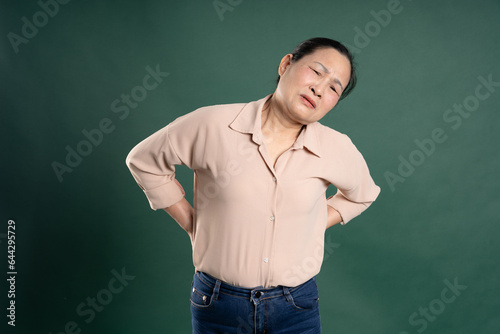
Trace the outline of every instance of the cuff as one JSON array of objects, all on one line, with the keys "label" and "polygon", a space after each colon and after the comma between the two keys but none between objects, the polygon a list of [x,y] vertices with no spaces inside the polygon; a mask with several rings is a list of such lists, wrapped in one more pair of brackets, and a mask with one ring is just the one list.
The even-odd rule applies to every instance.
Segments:
[{"label": "cuff", "polygon": [[185,195],[185,191],[177,180],[173,178],[173,180],[167,183],[152,189],[148,190],[144,190],[144,192],[149,201],[150,205],[153,210],[162,209],[169,207],[181,200]]},{"label": "cuff", "polygon": [[360,203],[354,202],[349,200],[339,193],[334,196],[330,196],[327,200],[327,204],[333,208],[338,211],[342,218],[341,225],[344,225],[367,209],[371,203]]}]

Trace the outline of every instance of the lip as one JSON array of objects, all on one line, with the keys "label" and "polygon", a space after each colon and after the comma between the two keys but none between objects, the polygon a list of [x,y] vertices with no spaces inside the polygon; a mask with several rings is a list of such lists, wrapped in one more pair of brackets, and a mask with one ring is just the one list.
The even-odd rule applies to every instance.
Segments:
[{"label": "lip", "polygon": [[310,108],[315,109],[316,107],[316,105],[313,99],[306,95],[300,95],[301,98]]}]

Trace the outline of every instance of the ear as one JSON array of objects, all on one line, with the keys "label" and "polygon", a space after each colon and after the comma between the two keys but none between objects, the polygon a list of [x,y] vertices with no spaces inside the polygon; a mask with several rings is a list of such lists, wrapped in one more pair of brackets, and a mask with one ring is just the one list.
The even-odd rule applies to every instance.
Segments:
[{"label": "ear", "polygon": [[284,56],[281,61],[278,69],[278,73],[281,77],[283,74],[291,63],[293,56],[292,54],[288,54]]}]

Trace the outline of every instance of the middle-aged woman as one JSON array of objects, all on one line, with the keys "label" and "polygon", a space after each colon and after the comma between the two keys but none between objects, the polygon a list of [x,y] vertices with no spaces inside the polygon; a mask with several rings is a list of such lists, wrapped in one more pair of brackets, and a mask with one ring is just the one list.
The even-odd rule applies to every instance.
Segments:
[{"label": "middle-aged woman", "polygon": [[[317,122],[354,88],[356,81],[352,55],[341,43],[327,38],[314,38],[303,42],[281,60],[278,70],[279,76],[275,92],[257,101],[204,107],[178,118],[134,147],[127,157],[127,164],[133,176],[146,195],[152,209],[164,209],[188,234],[191,240],[195,272],[190,293],[193,333],[321,333],[317,286],[315,279],[323,260],[325,230],[338,223],[344,224],[363,212],[378,196],[380,189],[373,181],[364,159],[348,137]],[[185,198],[183,188],[175,178],[175,165],[186,165],[195,172],[193,207]],[[329,184],[337,187],[337,193],[327,199],[325,194]]]}]

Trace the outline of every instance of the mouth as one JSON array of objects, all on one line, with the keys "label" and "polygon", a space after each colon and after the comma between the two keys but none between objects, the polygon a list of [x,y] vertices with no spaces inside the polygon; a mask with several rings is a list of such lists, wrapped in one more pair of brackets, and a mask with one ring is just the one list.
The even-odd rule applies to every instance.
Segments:
[{"label": "mouth", "polygon": [[312,109],[315,109],[316,107],[316,105],[312,98],[306,95],[300,95],[301,100]]}]

